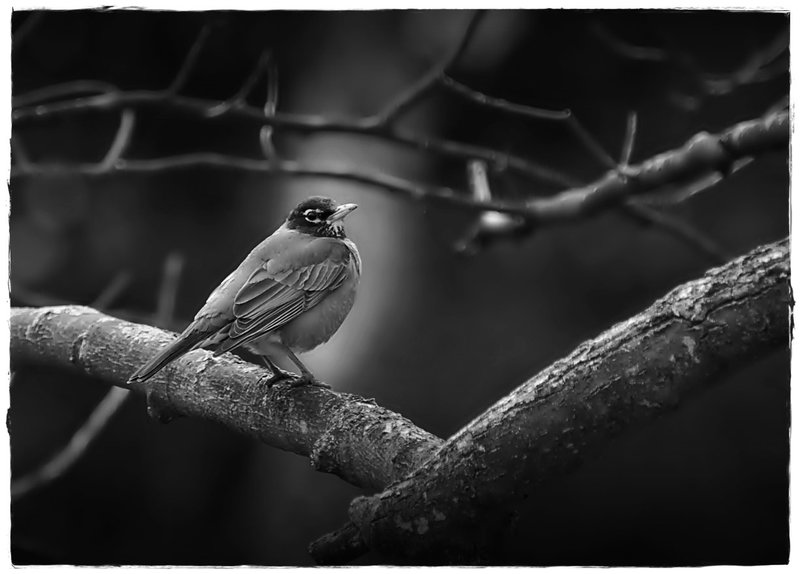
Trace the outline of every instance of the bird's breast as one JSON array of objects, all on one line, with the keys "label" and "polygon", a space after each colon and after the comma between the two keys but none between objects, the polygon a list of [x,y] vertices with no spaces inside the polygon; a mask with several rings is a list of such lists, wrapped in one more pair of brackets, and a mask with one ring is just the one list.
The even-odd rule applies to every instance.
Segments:
[{"label": "bird's breast", "polygon": [[329,340],[341,325],[353,306],[359,277],[354,268],[341,286],[328,294],[316,305],[280,329],[281,342],[298,352],[308,351]]}]

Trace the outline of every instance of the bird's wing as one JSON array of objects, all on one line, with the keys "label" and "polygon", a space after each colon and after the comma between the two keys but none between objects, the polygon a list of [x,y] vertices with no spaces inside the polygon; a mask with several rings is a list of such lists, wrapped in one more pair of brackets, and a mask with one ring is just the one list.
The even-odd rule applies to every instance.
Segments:
[{"label": "bird's wing", "polygon": [[217,355],[266,334],[286,324],[321,301],[327,294],[340,286],[348,276],[351,254],[349,249],[339,242],[317,239],[297,251],[289,252],[267,261],[253,272],[236,295],[233,306],[234,320],[227,334],[228,338],[214,350]]}]

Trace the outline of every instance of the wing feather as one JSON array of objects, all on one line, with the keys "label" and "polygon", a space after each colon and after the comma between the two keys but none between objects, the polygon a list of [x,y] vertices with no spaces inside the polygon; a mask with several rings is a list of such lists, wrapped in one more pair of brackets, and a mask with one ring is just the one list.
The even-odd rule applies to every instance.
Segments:
[{"label": "wing feather", "polygon": [[236,295],[233,306],[234,319],[228,332],[228,338],[215,351],[221,353],[253,340],[281,327],[321,301],[327,293],[339,287],[347,277],[350,267],[350,252],[346,246],[328,241],[315,240],[310,243],[302,253],[296,253],[291,257],[271,259],[254,271]]}]

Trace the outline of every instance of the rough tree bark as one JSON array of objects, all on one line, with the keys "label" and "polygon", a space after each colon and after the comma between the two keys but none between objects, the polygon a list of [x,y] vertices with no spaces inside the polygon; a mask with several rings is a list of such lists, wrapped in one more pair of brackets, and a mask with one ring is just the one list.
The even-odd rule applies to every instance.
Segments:
[{"label": "rough tree bark", "polygon": [[[356,397],[317,388],[266,387],[266,370],[228,356],[214,359],[205,350],[190,353],[139,389],[168,401],[178,413],[213,419],[274,446],[309,456],[316,469],[332,472],[357,485],[379,488],[407,477],[379,495],[357,498],[351,506],[351,523],[314,546],[315,557],[331,561],[347,560],[372,547],[391,562],[472,563],[491,561],[492,551],[512,522],[514,502],[535,486],[561,476],[576,464],[585,450],[628,426],[655,417],[711,383],[723,370],[788,342],[789,269],[788,240],[761,247],[672,291],[645,311],[589,341],[506,396],[445,443],[396,414]],[[59,307],[39,309],[11,309],[11,357],[13,367],[29,364],[69,367],[123,387],[130,372],[170,338],[161,330],[118,320],[84,307]]]},{"label": "rough tree bark", "polygon": [[[446,563],[469,564],[489,562],[513,520],[515,504],[532,488],[567,473],[588,449],[624,429],[673,409],[693,393],[707,388],[722,371],[789,342],[789,240],[762,247],[674,290],[645,311],[584,344],[507,395],[447,441],[438,453],[404,480],[381,494],[354,499],[350,509],[351,523],[313,548],[324,559],[338,561],[328,545],[345,546],[356,527],[360,532],[360,545],[379,551],[386,563]],[[348,548],[348,557],[359,553],[353,548]]]},{"label": "rough tree bark", "polygon": [[[371,489],[380,489],[405,476],[438,449],[442,441],[401,416],[360,397],[311,386],[295,388],[278,384],[269,389],[267,382],[268,370],[228,355],[214,359],[209,351],[191,352],[146,383],[131,386],[132,390],[153,394],[161,404],[168,403],[176,414],[211,419],[276,447],[309,457],[314,469],[335,474],[355,485]],[[172,335],[158,329],[113,318],[87,307],[64,306],[41,308],[13,308],[10,315],[12,367],[17,368],[29,364],[70,368],[120,387],[126,387],[129,374],[171,339]]]}]

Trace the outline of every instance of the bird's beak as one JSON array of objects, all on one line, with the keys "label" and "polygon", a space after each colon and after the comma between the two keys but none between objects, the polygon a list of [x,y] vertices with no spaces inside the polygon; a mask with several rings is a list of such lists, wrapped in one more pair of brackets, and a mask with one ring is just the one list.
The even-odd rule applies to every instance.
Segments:
[{"label": "bird's beak", "polygon": [[357,204],[351,203],[349,204],[344,204],[338,207],[327,219],[328,222],[331,223],[341,220],[358,207]]}]

